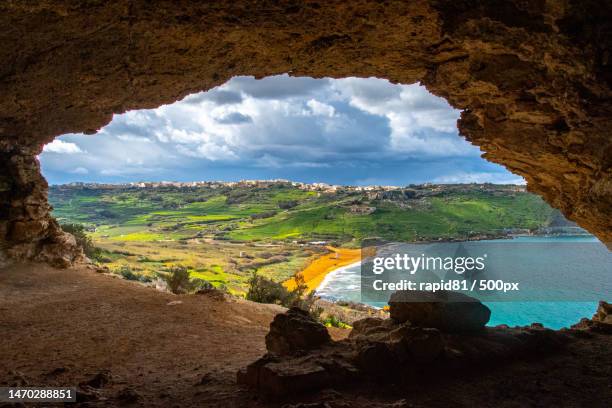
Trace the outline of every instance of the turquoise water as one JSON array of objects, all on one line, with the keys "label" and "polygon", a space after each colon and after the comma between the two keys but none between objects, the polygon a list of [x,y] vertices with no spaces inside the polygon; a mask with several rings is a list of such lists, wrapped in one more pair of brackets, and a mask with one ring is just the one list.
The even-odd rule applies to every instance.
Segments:
[{"label": "turquoise water", "polygon": [[[522,326],[537,322],[554,329],[567,327],[579,321],[583,317],[591,317],[596,309],[598,300],[612,300],[612,269],[609,252],[594,237],[584,236],[564,236],[560,237],[518,237],[511,240],[488,241],[498,248],[505,243],[531,243],[542,245],[537,248],[553,248],[554,250],[544,250],[540,253],[532,251],[528,259],[521,259],[524,269],[529,269],[530,274],[547,274],[553,271],[557,275],[568,278],[559,282],[559,287],[546,287],[548,293],[566,293],[569,287],[572,292],[587,294],[586,298],[578,296],[574,299],[590,301],[515,301],[491,302],[483,301],[491,310],[490,326],[505,324],[512,326]],[[324,298],[338,299],[367,303],[382,308],[382,303],[363,302],[361,298],[361,275],[360,264],[356,263],[339,269],[329,274],[317,289],[317,293]],[[597,256],[584,257],[577,244],[576,249],[567,243],[592,243]],[[487,241],[480,242],[487,246]],[[561,249],[563,256],[558,256]]]}]

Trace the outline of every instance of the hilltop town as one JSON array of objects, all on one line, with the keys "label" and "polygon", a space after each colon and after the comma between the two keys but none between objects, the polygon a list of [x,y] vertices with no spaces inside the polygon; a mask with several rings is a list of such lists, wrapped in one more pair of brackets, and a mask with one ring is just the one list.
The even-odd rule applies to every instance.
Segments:
[{"label": "hilltop town", "polygon": [[211,181],[191,181],[187,182],[169,181],[145,181],[122,183],[105,183],[75,182],[52,186],[52,188],[95,189],[123,189],[130,188],[149,189],[173,187],[178,188],[208,188],[212,189],[231,188],[268,188],[276,186],[281,187],[292,187],[301,190],[327,193],[348,192],[384,192],[399,191],[408,192],[412,191],[424,193],[428,191],[433,193],[448,192],[462,192],[478,190],[485,192],[492,192],[521,193],[526,192],[526,186],[513,184],[472,183],[468,184],[436,184],[432,183],[416,184],[411,184],[403,187],[386,185],[368,185],[364,186],[350,185],[338,185],[319,182],[309,183],[300,182],[283,179],[272,179],[270,180]]}]

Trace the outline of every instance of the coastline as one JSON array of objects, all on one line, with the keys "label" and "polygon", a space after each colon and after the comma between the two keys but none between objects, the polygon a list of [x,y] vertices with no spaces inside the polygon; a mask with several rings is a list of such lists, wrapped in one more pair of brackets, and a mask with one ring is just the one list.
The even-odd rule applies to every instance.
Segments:
[{"label": "coastline", "polygon": [[[301,274],[304,278],[308,291],[317,290],[323,282],[332,278],[334,274],[348,266],[352,266],[361,262],[362,254],[360,249],[356,249],[338,248],[330,246],[325,246],[330,252],[313,260],[301,271],[296,274]],[[559,237],[570,236],[589,237],[589,235],[569,235],[560,234],[556,235],[548,234],[533,234],[529,235],[507,235],[494,237],[484,235],[467,239],[453,239],[429,241],[419,241],[414,243],[422,244],[445,243],[458,242],[504,240],[511,240],[522,237],[535,238]],[[296,286],[294,276],[282,283],[288,290],[293,290]]]},{"label": "coastline", "polygon": [[[337,248],[329,246],[325,248],[331,251],[331,252],[315,259],[305,268],[297,274],[303,275],[308,291],[316,290],[329,274],[343,267],[360,262],[361,258],[361,249],[355,249]],[[295,278],[290,278],[282,283],[287,289],[292,290],[296,287]]]}]

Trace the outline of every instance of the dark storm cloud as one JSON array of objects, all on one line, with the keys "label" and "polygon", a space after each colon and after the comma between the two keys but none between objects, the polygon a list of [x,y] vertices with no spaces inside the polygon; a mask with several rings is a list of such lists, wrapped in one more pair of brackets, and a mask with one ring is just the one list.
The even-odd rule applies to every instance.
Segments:
[{"label": "dark storm cloud", "polygon": [[223,124],[239,124],[250,123],[252,122],[252,118],[239,112],[233,112],[215,119],[217,122]]}]

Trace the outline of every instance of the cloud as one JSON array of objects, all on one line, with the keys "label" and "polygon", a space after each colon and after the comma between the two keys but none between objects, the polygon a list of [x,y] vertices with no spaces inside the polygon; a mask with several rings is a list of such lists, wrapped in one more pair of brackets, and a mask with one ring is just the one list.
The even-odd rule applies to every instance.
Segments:
[{"label": "cloud", "polygon": [[232,112],[216,119],[217,122],[223,124],[239,124],[250,123],[252,122],[252,118],[239,112]]},{"label": "cloud", "polygon": [[509,173],[483,172],[467,172],[457,171],[450,174],[437,177],[433,179],[433,182],[444,184],[476,183],[510,184],[525,184],[525,180],[521,177]]},{"label": "cloud", "polygon": [[252,77],[237,77],[212,90],[191,95],[178,102],[153,109],[128,112],[114,117],[112,122],[95,135],[66,134],[45,147],[40,157],[44,172],[52,183],[84,180],[107,181],[128,181],[133,179],[168,180],[268,178],[287,178],[305,181],[324,181],[342,184],[363,184],[368,180],[397,185],[437,180],[461,182],[498,180],[505,177],[509,180],[520,180],[501,167],[485,162],[480,156],[480,151],[458,135],[456,123],[459,113],[445,101],[430,94],[421,85],[397,85],[378,78],[312,79],[280,75],[257,80]]},{"label": "cloud", "polygon": [[83,175],[88,174],[89,172],[87,168],[83,167],[75,167],[70,173],[74,174]]},{"label": "cloud", "polygon": [[189,149],[183,146],[179,146],[179,151],[183,154],[187,156],[200,158],[212,161],[237,160],[238,156],[227,146],[223,145],[219,145],[211,142],[205,142],[195,147],[195,149]]},{"label": "cloud", "polygon": [[202,92],[195,94],[189,96],[184,99],[184,103],[191,104],[199,104],[206,101],[209,101],[217,105],[225,105],[238,104],[242,102],[243,98],[240,92],[230,91],[217,88],[207,92]]},{"label": "cloud", "polygon": [[332,118],[335,114],[335,108],[329,104],[320,102],[314,99],[310,99],[306,104],[310,109],[313,115],[320,116],[326,116]]},{"label": "cloud", "polygon": [[69,154],[84,153],[76,143],[67,142],[57,139],[55,139],[50,143],[44,146],[43,152],[52,153],[65,154]]},{"label": "cloud", "polygon": [[225,85],[225,89],[242,92],[254,98],[261,99],[285,99],[291,97],[308,96],[329,85],[329,79],[316,79],[308,77],[291,77],[286,74],[282,75],[272,76],[257,80],[250,76],[243,76],[235,77]]},{"label": "cloud", "polygon": [[126,134],[118,134],[117,137],[120,140],[127,142],[151,143],[151,140],[149,138],[145,137],[138,136]]},{"label": "cloud", "polygon": [[361,79],[355,78],[348,78],[335,81],[333,86],[341,98],[347,99],[349,104],[365,112],[387,118],[390,129],[390,148],[398,153],[408,154],[413,157],[420,156],[443,156],[474,155],[478,154],[474,147],[458,136],[456,124],[460,112],[452,108],[444,99],[433,96],[422,86],[417,84],[407,85],[395,85],[385,80],[374,78]]}]

